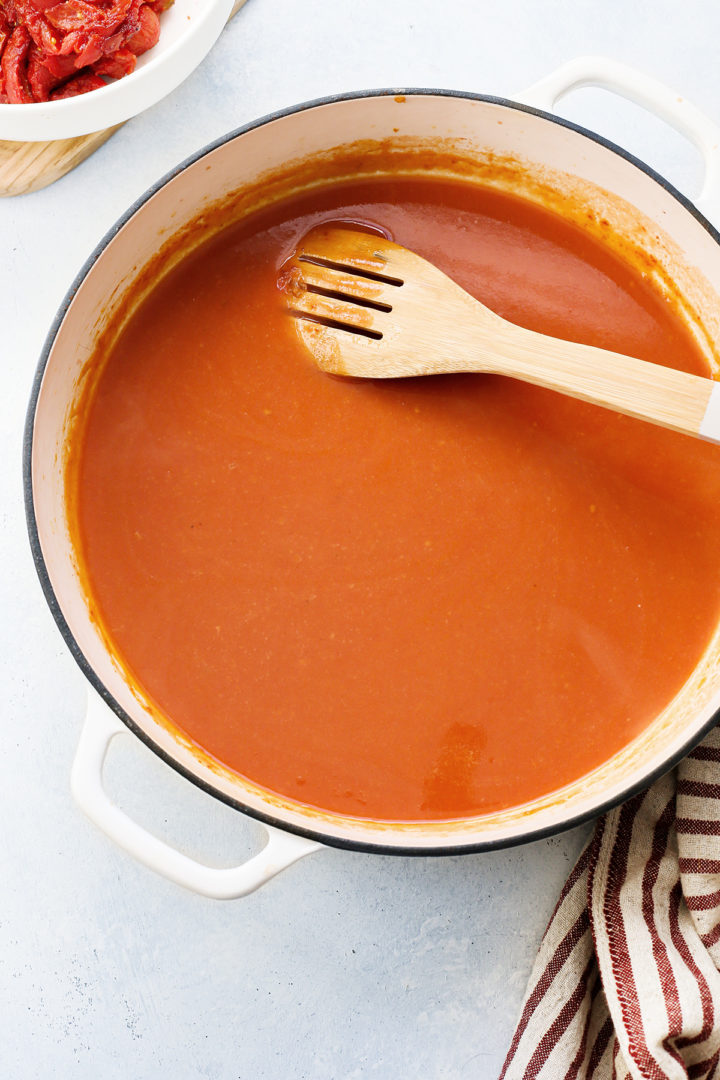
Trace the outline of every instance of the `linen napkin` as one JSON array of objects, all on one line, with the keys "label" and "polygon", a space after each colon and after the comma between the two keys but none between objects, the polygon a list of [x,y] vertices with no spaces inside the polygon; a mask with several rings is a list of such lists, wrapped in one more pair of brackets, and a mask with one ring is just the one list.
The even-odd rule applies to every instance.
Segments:
[{"label": "linen napkin", "polygon": [[567,880],[543,938],[500,1080],[710,1080],[720,1075],[720,728],[716,728],[675,770],[601,819]]}]

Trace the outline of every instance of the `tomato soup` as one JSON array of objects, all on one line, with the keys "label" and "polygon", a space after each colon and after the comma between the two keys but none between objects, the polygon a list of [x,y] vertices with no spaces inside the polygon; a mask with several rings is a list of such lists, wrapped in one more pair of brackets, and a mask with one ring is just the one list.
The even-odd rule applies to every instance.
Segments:
[{"label": "tomato soup", "polygon": [[287,199],[227,228],[186,258],[160,281],[92,371],[68,465],[72,531],[90,602],[111,648],[146,698],[203,753],[267,789],[305,805],[371,820],[411,821],[459,819],[525,803],[581,778],[633,740],[675,696],[701,657],[720,615],[720,449],[502,376],[463,375],[377,382],[326,376],[304,350],[282,289],[282,268],[306,230],[329,218],[366,223],[428,258],[498,313],[527,327],[707,375],[702,355],[678,314],[637,270],[570,221],[515,196],[463,181],[379,177],[335,184]]}]

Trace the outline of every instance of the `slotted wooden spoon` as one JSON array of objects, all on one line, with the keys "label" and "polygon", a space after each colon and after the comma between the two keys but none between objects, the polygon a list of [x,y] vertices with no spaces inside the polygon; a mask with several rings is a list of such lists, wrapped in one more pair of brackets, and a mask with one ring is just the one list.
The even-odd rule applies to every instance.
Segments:
[{"label": "slotted wooden spoon", "polygon": [[549,337],[508,322],[468,294],[438,268],[416,254],[376,234],[339,226],[322,226],[310,232],[299,247],[287,280],[288,303],[304,342],[321,369],[335,374],[369,378],[390,378],[458,372],[480,372],[501,374],[537,384],[659,425],[720,443],[720,383],[603,349]]}]

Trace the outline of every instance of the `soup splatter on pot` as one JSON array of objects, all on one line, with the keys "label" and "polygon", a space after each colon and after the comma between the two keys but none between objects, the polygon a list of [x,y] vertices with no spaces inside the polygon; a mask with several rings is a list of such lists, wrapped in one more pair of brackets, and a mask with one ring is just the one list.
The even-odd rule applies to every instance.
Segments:
[{"label": "soup splatter on pot", "polygon": [[343,218],[374,227],[428,258],[503,317],[547,334],[578,340],[707,375],[704,357],[677,311],[640,271],[575,223],[517,196],[461,180],[380,176],[330,185],[277,202],[226,228],[177,264],[139,304],[110,350],[99,352],[88,379],[67,465],[71,529],[90,603],[109,644],[144,696],[206,754],[265,788],[306,805],[372,820],[421,821],[460,819],[524,803],[579,779],[632,741],[676,695],[705,649],[719,617],[720,458],[718,448],[513,380],[490,376],[450,376],[376,383],[325,376],[306,353],[284,303],[281,270],[300,238],[321,220]]}]

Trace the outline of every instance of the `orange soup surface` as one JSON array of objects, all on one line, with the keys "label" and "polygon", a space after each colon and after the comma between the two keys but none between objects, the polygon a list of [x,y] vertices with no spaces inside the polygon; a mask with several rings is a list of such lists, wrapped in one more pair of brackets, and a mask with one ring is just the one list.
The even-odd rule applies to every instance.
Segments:
[{"label": "orange soup surface", "polygon": [[139,307],[94,380],[68,470],[75,537],[93,607],[112,647],[148,699],[205,753],[272,792],[328,811],[377,820],[441,820],[472,816],[533,800],[583,776],[630,742],[675,696],[704,651],[719,615],[720,453],[716,447],[505,378],[474,375],[374,382],[323,375],[304,350],[277,281],[299,238],[322,220],[342,218],[374,225],[434,262],[501,315],[531,328],[707,375],[700,352],[669,304],[608,248],[551,212],[471,183],[407,177],[338,184],[284,202],[229,228],[181,262]]}]

